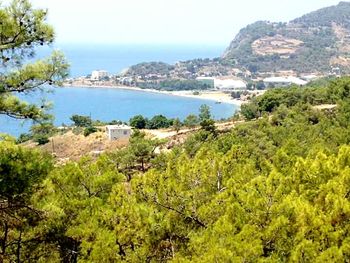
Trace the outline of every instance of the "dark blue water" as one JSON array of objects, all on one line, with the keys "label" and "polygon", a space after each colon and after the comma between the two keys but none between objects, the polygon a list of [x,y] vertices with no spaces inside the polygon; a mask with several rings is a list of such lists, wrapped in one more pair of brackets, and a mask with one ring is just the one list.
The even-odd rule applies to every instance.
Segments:
[{"label": "dark blue water", "polygon": [[[213,116],[217,119],[231,117],[238,106],[223,104],[215,104],[215,102],[189,98],[137,91],[95,88],[59,88],[52,94],[37,94],[27,95],[22,98],[31,102],[39,102],[42,97],[53,102],[53,109],[51,113],[55,116],[55,124],[59,126],[63,123],[70,124],[69,118],[74,114],[89,115],[94,119],[105,121],[118,120],[127,121],[134,115],[141,114],[147,117],[151,117],[158,114],[162,114],[170,118],[178,117],[182,119],[191,113],[198,114],[198,109],[202,103],[211,106]],[[88,45],[84,46],[68,45],[55,45],[64,52],[71,65],[71,76],[84,76],[97,69],[103,69],[113,73],[117,73],[130,66],[141,62],[160,61],[171,63],[196,58],[212,58],[220,56],[224,48],[219,46],[165,46],[115,45],[96,46]],[[28,130],[32,123],[15,120],[0,115],[0,131],[16,136]],[[48,55],[52,49],[48,48],[43,48],[37,52],[39,58]]]},{"label": "dark blue water", "polygon": [[[231,117],[238,106],[227,104],[215,104],[215,101],[187,98],[162,94],[139,91],[126,90],[103,88],[58,88],[52,93],[34,94],[26,97],[27,101],[38,102],[41,98],[53,102],[54,106],[51,112],[55,117],[55,123],[58,127],[63,124],[71,124],[70,117],[74,114],[91,116],[95,120],[107,121],[116,120],[127,121],[132,117],[139,114],[148,117],[152,117],[158,114],[162,114],[169,118],[178,117],[183,120],[188,114],[198,114],[198,109],[202,104],[206,104],[210,106],[213,117],[218,119]],[[21,133],[27,132],[32,123],[29,121],[23,122],[6,117],[0,115],[0,133],[8,133],[17,136]]]}]

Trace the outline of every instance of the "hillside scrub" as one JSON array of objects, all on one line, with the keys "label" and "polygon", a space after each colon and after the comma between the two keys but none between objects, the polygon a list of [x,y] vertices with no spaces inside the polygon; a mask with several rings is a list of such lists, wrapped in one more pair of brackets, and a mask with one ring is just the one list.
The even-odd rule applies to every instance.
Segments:
[{"label": "hillside scrub", "polygon": [[[129,147],[110,153],[103,154],[96,160],[86,157],[77,162],[69,162],[63,166],[52,167],[49,160],[35,150],[24,149],[8,141],[0,141],[0,152],[6,151],[11,155],[0,155],[0,181],[6,180],[8,186],[1,194],[1,258],[4,262],[15,261],[18,255],[22,261],[30,259],[41,262],[167,262],[226,262],[231,261],[260,262],[269,261],[312,262],[317,261],[345,262],[350,260],[349,247],[350,189],[350,122],[349,78],[342,78],[320,88],[296,88],[277,89],[260,96],[259,110],[265,110],[261,118],[238,125],[226,134],[212,134],[210,130],[203,129],[193,135],[182,145],[176,147],[167,153],[154,154],[154,150],[161,142],[150,141],[141,133],[134,134]],[[331,110],[317,110],[309,103],[310,95],[317,103],[330,102],[338,104]],[[278,105],[270,106],[271,97],[286,98],[279,101]],[[21,206],[10,206],[9,200]],[[25,188],[13,188],[24,183]],[[21,219],[19,224],[12,216]],[[296,95],[295,102],[290,100]]]}]

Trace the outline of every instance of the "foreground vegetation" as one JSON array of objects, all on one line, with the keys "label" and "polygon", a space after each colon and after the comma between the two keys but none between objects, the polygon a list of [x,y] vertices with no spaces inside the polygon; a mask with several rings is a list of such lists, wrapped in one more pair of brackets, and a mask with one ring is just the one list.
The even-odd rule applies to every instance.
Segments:
[{"label": "foreground vegetation", "polygon": [[[320,86],[271,90],[242,108],[242,114],[249,121],[239,125],[227,134],[218,134],[205,106],[199,116],[201,128],[182,145],[156,155],[156,148],[163,142],[148,140],[143,133],[135,132],[128,147],[114,152],[102,154],[96,160],[86,156],[79,161],[58,165],[52,157],[35,149],[24,148],[6,135],[0,138],[0,262],[261,262],[350,262],[350,146],[350,78],[345,78]],[[49,119],[44,110],[46,105],[30,105],[18,100],[14,94],[36,90],[42,83],[59,84],[67,73],[67,65],[61,55],[57,54],[48,60],[22,67],[21,62],[32,54],[34,46],[52,42],[53,30],[44,23],[46,13],[41,10],[32,10],[27,0],[14,0],[11,6],[0,11],[2,25],[0,43],[1,61],[4,68],[0,80],[0,113],[14,117],[31,119],[45,123]],[[73,121],[87,128],[91,127],[91,119],[74,116]],[[336,105],[322,110],[313,106],[330,102]]]},{"label": "foreground vegetation", "polygon": [[[40,152],[23,148],[7,140],[0,142],[1,210],[0,256],[2,261],[75,262],[153,262],[160,261],[189,262],[225,262],[238,261],[251,262],[280,261],[303,262],[345,262],[350,260],[350,195],[350,136],[349,132],[350,106],[350,78],[343,78],[324,87],[278,89],[269,91],[259,98],[260,104],[250,103],[250,107],[259,107],[261,117],[238,126],[228,133],[219,135],[215,130],[203,129],[188,139],[184,144],[167,153],[153,154],[157,143],[145,139],[142,134],[137,134],[126,149],[102,155],[95,161],[87,157],[78,162],[71,162],[59,167],[54,167],[54,160]],[[311,106],[326,102],[336,103],[338,107],[322,111]],[[271,108],[263,106],[273,98],[284,98]],[[291,104],[291,94],[299,94]],[[304,98],[317,98],[310,101]]]}]

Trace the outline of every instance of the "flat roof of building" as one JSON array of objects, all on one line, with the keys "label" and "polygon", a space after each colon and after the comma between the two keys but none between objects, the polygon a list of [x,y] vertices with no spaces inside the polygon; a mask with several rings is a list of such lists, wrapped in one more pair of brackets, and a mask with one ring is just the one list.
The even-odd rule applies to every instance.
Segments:
[{"label": "flat roof of building", "polygon": [[215,78],[213,77],[197,77],[196,80],[215,80]]},{"label": "flat roof of building", "polygon": [[107,125],[106,128],[109,129],[131,129],[133,128],[127,125],[121,124],[123,125]]},{"label": "flat roof of building", "polygon": [[287,76],[289,77],[272,77],[266,78],[263,80],[264,82],[275,83],[291,83],[299,85],[303,85],[307,84],[307,81],[305,81],[299,78],[291,76]]}]

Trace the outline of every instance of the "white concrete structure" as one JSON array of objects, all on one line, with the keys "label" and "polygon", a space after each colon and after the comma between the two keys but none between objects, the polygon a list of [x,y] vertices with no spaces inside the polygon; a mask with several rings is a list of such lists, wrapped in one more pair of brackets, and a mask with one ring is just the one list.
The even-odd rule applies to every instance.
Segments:
[{"label": "white concrete structure", "polygon": [[104,70],[96,70],[92,72],[91,75],[91,80],[97,81],[109,76],[108,72]]},{"label": "white concrete structure", "polygon": [[303,86],[301,85],[306,85],[308,82],[299,78],[290,76],[286,77],[273,77],[265,78],[263,81],[268,88],[269,85],[280,86],[288,86],[293,84]]},{"label": "white concrete structure", "polygon": [[128,138],[131,136],[131,132],[132,130],[130,126],[124,125],[108,125],[107,127],[106,125],[106,130],[109,140],[127,139]]},{"label": "white concrete structure", "polygon": [[213,81],[216,79],[213,77],[207,77],[199,76],[201,77],[197,77],[196,80],[206,80]]},{"label": "white concrete structure", "polygon": [[235,79],[215,79],[215,88],[223,90],[242,90],[246,89],[246,84],[243,80]]},{"label": "white concrete structure", "polygon": [[197,77],[196,80],[209,85],[216,89],[225,90],[245,90],[246,88],[246,84],[242,79],[236,78],[225,78],[205,77]]},{"label": "white concrete structure", "polygon": [[119,79],[119,83],[123,84],[124,85],[131,85],[133,81],[133,78],[131,77],[122,77]]},{"label": "white concrete structure", "polygon": [[319,77],[319,76],[311,74],[312,75],[307,75],[301,76],[302,79],[309,82],[310,81],[315,80],[321,77]]}]

